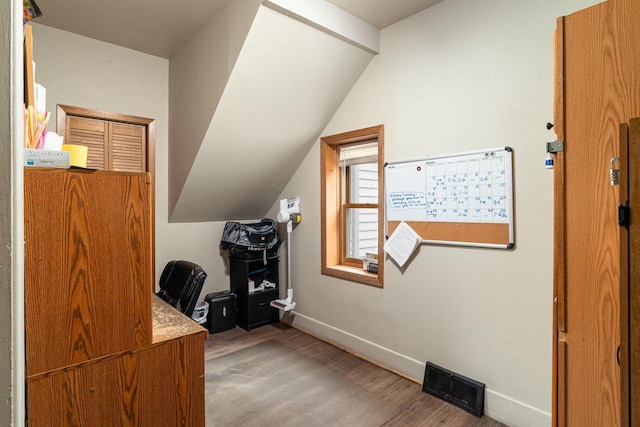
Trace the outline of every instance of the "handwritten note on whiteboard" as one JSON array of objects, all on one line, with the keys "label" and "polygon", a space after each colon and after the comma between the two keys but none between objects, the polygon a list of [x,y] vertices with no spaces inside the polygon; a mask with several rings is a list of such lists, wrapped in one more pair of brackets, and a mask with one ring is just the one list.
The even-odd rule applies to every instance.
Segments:
[{"label": "handwritten note on whiteboard", "polygon": [[510,223],[512,219],[512,165],[511,148],[501,148],[481,152],[465,153],[387,165],[385,178],[387,221],[459,222],[482,223]]}]

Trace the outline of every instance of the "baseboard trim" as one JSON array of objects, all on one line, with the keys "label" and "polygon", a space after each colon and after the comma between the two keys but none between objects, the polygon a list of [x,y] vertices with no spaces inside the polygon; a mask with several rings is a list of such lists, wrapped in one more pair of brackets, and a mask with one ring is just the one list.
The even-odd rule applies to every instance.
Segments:
[{"label": "baseboard trim", "polygon": [[[422,384],[426,361],[419,361],[335,327],[294,311],[286,323],[298,329],[381,367],[404,377],[418,384]],[[547,427],[551,425],[551,414],[486,387],[484,414],[495,420],[511,426],[526,427]]]},{"label": "baseboard trim", "polygon": [[551,426],[552,422],[551,414],[527,404],[495,391],[487,389],[485,392],[485,414],[495,420],[511,426],[526,427],[547,427]]}]

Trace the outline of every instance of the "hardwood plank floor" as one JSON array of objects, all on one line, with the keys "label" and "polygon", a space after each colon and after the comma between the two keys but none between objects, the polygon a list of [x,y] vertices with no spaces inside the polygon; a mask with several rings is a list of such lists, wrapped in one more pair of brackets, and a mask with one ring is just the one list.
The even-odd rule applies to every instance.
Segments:
[{"label": "hardwood plank floor", "polygon": [[268,340],[274,340],[285,344],[336,373],[340,374],[359,386],[394,404],[401,409],[397,415],[382,425],[387,426],[411,426],[496,427],[504,425],[486,416],[478,418],[450,404],[423,392],[420,385],[379,367],[296,329],[278,323],[263,326],[247,332],[238,327],[221,333],[211,334],[205,345],[205,360],[214,359]]}]

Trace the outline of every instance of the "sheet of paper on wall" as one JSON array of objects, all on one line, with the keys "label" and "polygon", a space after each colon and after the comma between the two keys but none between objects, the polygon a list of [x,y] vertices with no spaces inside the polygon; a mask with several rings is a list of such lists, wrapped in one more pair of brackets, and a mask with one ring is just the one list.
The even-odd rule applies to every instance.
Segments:
[{"label": "sheet of paper on wall", "polygon": [[422,239],[406,222],[402,221],[391,235],[384,245],[384,251],[402,268],[416,249],[421,244]]}]

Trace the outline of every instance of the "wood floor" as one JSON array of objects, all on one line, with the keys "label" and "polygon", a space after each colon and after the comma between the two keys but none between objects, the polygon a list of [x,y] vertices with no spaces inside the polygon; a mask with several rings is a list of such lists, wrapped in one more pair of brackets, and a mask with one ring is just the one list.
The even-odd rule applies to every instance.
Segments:
[{"label": "wood floor", "polygon": [[504,425],[485,416],[479,418],[441,400],[423,392],[420,385],[374,365],[298,330],[279,323],[260,327],[247,332],[238,327],[221,333],[211,334],[205,345],[205,360],[210,360],[267,340],[275,340],[283,343],[348,379],[359,386],[394,404],[401,409],[400,413],[382,425],[387,426],[433,426],[496,427]]}]

